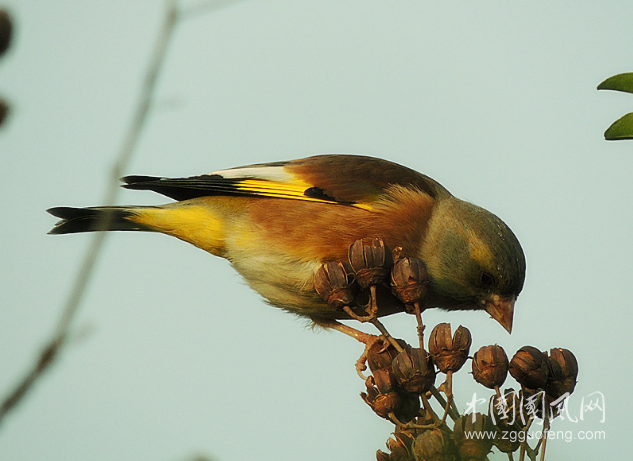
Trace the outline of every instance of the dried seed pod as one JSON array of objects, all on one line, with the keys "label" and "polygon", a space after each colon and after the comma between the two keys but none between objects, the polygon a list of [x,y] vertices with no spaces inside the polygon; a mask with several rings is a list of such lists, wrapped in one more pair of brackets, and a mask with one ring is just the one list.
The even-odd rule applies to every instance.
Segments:
[{"label": "dried seed pod", "polygon": [[377,452],[377,461],[413,461],[413,455],[411,451],[411,446],[415,437],[410,433],[403,430],[396,430],[389,439],[387,439],[386,445],[390,452],[391,453],[386,453],[379,450]]},{"label": "dried seed pod", "polygon": [[409,422],[419,415],[420,407],[420,400],[418,395],[414,394],[401,390],[399,392],[401,399],[400,406],[395,410],[394,414],[400,422],[406,423]]},{"label": "dried seed pod", "polygon": [[445,373],[449,371],[456,372],[462,367],[468,357],[470,347],[472,343],[472,338],[469,330],[461,325],[452,336],[450,323],[440,323],[432,331],[429,340],[429,352],[433,361],[441,372]]},{"label": "dried seed pod", "polygon": [[531,346],[524,346],[516,352],[510,362],[509,371],[515,380],[524,387],[531,389],[536,389],[543,388],[547,382],[549,374],[549,366],[547,356],[536,348]]},{"label": "dried seed pod", "polygon": [[403,389],[414,394],[421,394],[427,392],[434,383],[436,375],[433,363],[425,350],[421,348],[406,348],[396,356],[392,363],[392,372],[397,381]]},{"label": "dried seed pod", "polygon": [[396,392],[397,384],[394,378],[388,369],[381,369],[374,372],[373,380],[374,384],[378,391],[382,394],[388,394],[392,392]]},{"label": "dried seed pod", "polygon": [[483,346],[476,352],[473,358],[472,371],[474,379],[479,383],[487,387],[492,389],[503,384],[507,376],[509,365],[508,359],[506,354],[502,347],[498,345]]},{"label": "dried seed pod", "polygon": [[[490,451],[492,446],[494,437],[489,437],[495,430],[488,416],[479,413],[463,415],[455,421],[454,428],[453,437],[459,457],[464,460],[469,460],[476,461],[483,460]],[[478,433],[478,435],[473,434]]]},{"label": "dried seed pod", "polygon": [[442,461],[455,459],[455,448],[449,436],[439,429],[435,429],[426,431],[416,437],[412,445],[412,451],[417,461]]},{"label": "dried seed pod", "polygon": [[[374,372],[379,369],[390,368],[394,359],[399,353],[391,343],[387,346],[380,342],[375,342],[369,349],[367,352],[367,363],[371,371]],[[403,348],[407,347],[406,344],[403,340],[397,340],[398,344]]]},{"label": "dried seed pod", "polygon": [[415,437],[409,433],[404,431],[400,431],[395,433],[386,441],[387,448],[391,451],[390,460],[394,461],[396,460],[403,461],[412,459],[411,446]]},{"label": "dried seed pod", "polygon": [[391,281],[392,293],[401,301],[406,304],[411,304],[422,301],[426,294],[428,289],[427,269],[421,259],[404,257],[396,260],[391,272]]},{"label": "dried seed pod", "polygon": [[373,411],[381,417],[388,419],[390,413],[396,412],[399,408],[402,401],[401,397],[395,390],[396,384],[390,374],[389,369],[381,369],[375,371],[373,376],[369,376],[366,381],[366,385],[367,393],[361,393],[361,398],[371,407]]},{"label": "dried seed pod", "polygon": [[384,281],[387,275],[389,269],[393,263],[391,252],[386,246],[382,239],[365,238],[355,241],[349,248],[349,260],[356,274],[356,279],[361,288],[366,288],[372,285],[376,285]]},{"label": "dried seed pod", "polygon": [[7,11],[1,8],[0,13],[0,55],[4,54],[8,48],[10,44],[12,35],[12,24],[11,19]]},{"label": "dried seed pod", "polygon": [[356,287],[353,270],[350,264],[345,261],[331,261],[321,265],[315,274],[314,281],[314,285],[316,290],[326,301],[331,307],[339,310],[353,302],[356,291]]},{"label": "dried seed pod", "polygon": [[548,360],[549,366],[549,378],[545,388],[545,392],[550,399],[555,400],[567,393],[571,394],[574,391],[577,380],[578,370],[578,363],[573,353],[567,349],[557,348],[552,348],[550,352]]}]

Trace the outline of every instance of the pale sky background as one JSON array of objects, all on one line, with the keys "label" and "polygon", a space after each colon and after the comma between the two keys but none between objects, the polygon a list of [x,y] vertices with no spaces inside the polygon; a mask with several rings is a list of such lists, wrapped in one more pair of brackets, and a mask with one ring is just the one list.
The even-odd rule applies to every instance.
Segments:
[{"label": "pale sky background", "polygon": [[[578,422],[554,421],[554,430],[605,431],[606,441],[549,441],[548,460],[624,459],[631,449],[631,266],[633,259],[633,141],[605,142],[602,134],[612,121],[633,110],[633,96],[594,89],[605,77],[633,70],[633,1],[508,2],[504,1],[453,2],[353,0],[250,0],[191,18],[178,24],[157,89],[158,98],[127,174],[178,176],[199,174],[234,166],[336,152],[381,156],[432,176],[459,197],[485,207],[502,217],[522,241],[528,264],[526,285],[518,302],[512,336],[482,313],[429,312],[424,318],[429,326],[445,321],[470,327],[474,348],[499,342],[510,356],[522,345],[571,348],[580,363],[579,383],[570,403],[571,416],[578,418],[582,397],[598,391],[606,397],[606,422],[594,411]],[[374,415],[357,395],[364,387],[353,366],[363,347],[339,333],[315,333],[294,317],[264,304],[224,261],[163,235],[120,233],[110,235],[77,319],[77,339],[0,429],[0,460],[181,461],[200,453],[215,460],[372,460],[394,426]],[[123,139],[164,11],[163,1],[56,1],[19,0],[4,2],[12,11],[17,31],[10,53],[0,61],[0,93],[12,103],[12,116],[1,132],[0,394],[5,394],[28,368],[52,332],[91,235],[46,236],[55,219],[45,213],[48,207],[100,205],[114,157]],[[473,382],[466,369],[456,375],[455,390],[461,410],[475,391],[488,399],[490,392]],[[393,334],[415,342],[415,319],[403,314],[384,319]],[[153,204],[165,199],[147,192],[121,191],[119,204]]]}]

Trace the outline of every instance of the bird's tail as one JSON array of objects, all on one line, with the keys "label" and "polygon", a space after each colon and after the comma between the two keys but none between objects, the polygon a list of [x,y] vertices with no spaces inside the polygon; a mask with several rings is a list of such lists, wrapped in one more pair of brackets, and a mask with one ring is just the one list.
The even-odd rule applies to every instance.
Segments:
[{"label": "bird's tail", "polygon": [[216,255],[223,255],[225,248],[225,225],[226,217],[235,211],[235,207],[218,206],[212,198],[203,198],[157,206],[94,207],[84,208],[59,207],[46,210],[51,214],[61,219],[48,234],[63,234],[96,231],[146,231],[163,233],[181,239]]},{"label": "bird's tail", "polygon": [[128,219],[136,214],[133,207],[96,207],[84,208],[62,207],[54,207],[46,211],[56,217],[61,218],[49,232],[49,234],[61,234],[76,233],[96,231],[136,231],[151,230],[146,227]]}]

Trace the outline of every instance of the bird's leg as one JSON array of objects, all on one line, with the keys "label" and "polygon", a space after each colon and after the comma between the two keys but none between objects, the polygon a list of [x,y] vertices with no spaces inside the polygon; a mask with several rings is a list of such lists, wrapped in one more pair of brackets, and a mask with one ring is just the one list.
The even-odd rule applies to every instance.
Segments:
[{"label": "bird's leg", "polygon": [[366,345],[371,342],[373,344],[378,336],[367,333],[364,332],[344,324],[336,320],[329,320],[325,321],[319,320],[317,324],[325,328],[328,328],[336,330],[349,336]]},{"label": "bird's leg", "polygon": [[[363,375],[363,371],[367,369],[366,363],[367,359],[367,355],[370,348],[379,341],[385,341],[386,337],[369,334],[339,322],[336,320],[330,320],[326,321],[318,320],[317,324],[325,328],[330,328],[336,330],[349,336],[364,344],[365,348],[363,352],[357,361],[355,366],[357,373],[361,379],[365,380],[368,378]],[[386,343],[384,347],[388,347]]]},{"label": "bird's leg", "polygon": [[383,324],[375,317],[371,322],[382,334],[385,339],[391,343],[398,352],[402,352],[404,350],[387,330]]}]

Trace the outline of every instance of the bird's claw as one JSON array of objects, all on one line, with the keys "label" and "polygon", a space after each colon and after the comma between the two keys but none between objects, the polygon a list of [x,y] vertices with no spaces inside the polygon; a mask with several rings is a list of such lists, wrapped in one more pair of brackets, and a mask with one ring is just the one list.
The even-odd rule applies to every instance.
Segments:
[{"label": "bird's claw", "polygon": [[367,359],[369,350],[379,341],[382,342],[382,348],[379,353],[386,351],[390,345],[389,339],[382,335],[378,336],[374,335],[369,335],[365,342],[364,340],[365,347],[364,351],[359,358],[356,363],[356,370],[359,377],[365,381],[368,378],[363,373],[367,368]]}]

